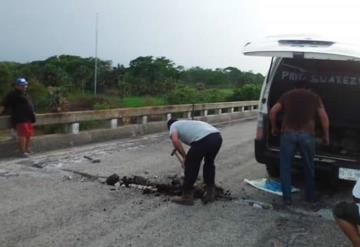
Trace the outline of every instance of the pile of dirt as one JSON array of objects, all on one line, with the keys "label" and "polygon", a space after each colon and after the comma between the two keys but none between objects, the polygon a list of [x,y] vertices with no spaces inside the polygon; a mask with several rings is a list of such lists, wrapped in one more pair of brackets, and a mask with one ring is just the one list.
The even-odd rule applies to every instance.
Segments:
[{"label": "pile of dirt", "polygon": [[[176,196],[182,194],[182,179],[176,175],[172,176],[168,176],[164,181],[160,182],[156,181],[152,181],[144,177],[140,176],[133,176],[129,177],[125,176],[121,178],[116,174],[113,174],[106,179],[106,183],[109,185],[115,185],[117,182],[121,186],[129,188],[130,187],[135,188],[141,190],[143,194],[152,194],[156,196],[164,195],[169,196]],[[224,190],[221,186],[216,185],[216,200],[232,200],[231,192],[228,190]],[[204,196],[206,189],[206,185],[198,180],[194,186],[194,198],[200,199]]]}]

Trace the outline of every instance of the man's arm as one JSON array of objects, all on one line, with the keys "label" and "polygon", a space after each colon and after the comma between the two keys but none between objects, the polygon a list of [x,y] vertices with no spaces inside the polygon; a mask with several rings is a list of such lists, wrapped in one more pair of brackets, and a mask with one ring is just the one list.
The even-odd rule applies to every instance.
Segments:
[{"label": "man's arm", "polygon": [[320,106],[317,111],[319,117],[323,132],[323,141],[325,145],[328,145],[329,143],[329,119],[326,111],[322,102],[321,102]]},{"label": "man's arm", "polygon": [[170,137],[173,145],[174,149],[178,151],[185,161],[186,155],[186,153],[183,147],[183,145],[182,145],[178,136],[178,134],[175,130],[171,135]]},{"label": "man's arm", "polygon": [[271,131],[272,135],[276,136],[278,134],[279,130],[279,128],[277,126],[277,115],[282,109],[282,105],[278,102],[271,108],[269,117],[270,117],[271,124],[272,128]]}]

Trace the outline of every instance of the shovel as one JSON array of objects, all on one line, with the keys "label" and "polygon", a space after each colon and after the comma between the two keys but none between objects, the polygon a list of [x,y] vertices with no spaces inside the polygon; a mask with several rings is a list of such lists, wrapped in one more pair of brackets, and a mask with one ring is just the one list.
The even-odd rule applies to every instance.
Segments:
[{"label": "shovel", "polygon": [[180,163],[183,170],[185,168],[184,165],[183,160],[179,153],[178,153],[176,149],[173,149],[172,153],[171,151],[171,156],[174,156],[175,155]]}]

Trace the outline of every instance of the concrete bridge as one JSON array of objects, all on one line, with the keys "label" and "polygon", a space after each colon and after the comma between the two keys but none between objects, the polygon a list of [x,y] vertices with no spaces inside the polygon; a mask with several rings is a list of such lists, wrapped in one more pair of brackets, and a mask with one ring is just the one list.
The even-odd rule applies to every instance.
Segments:
[{"label": "concrete bridge", "polygon": [[[45,119],[61,119],[62,123],[73,125],[66,129],[75,132],[80,122],[80,132],[76,133],[58,134],[38,137],[34,144],[42,152],[38,152],[28,159],[9,157],[0,160],[0,246],[156,246],[349,246],[347,241],[332,221],[330,210],[335,201],[349,198],[350,189],[338,196],[327,199],[327,206],[318,212],[309,211],[302,202],[302,192],[294,195],[296,207],[288,209],[281,208],[281,198],[252,188],[243,182],[245,178],[252,179],[266,176],[264,167],[255,161],[253,151],[253,142],[256,125],[255,114],[256,102],[232,102],[232,107],[226,109],[222,103],[211,106],[178,106],[165,107],[129,110],[117,110],[101,119],[114,124],[116,118],[120,127],[87,131],[81,132],[81,122],[95,119],[103,111],[89,112],[77,114],[68,113],[61,115],[46,114],[39,117],[39,125],[52,122]],[[193,207],[178,206],[170,202],[171,197],[157,194],[144,194],[142,188],[134,187],[109,186],[103,183],[104,179],[115,172],[120,176],[139,176],[152,181],[165,182],[175,175],[181,176],[182,171],[175,157],[170,156],[171,143],[165,130],[165,121],[170,115],[175,116],[187,116],[194,114],[196,118],[204,119],[217,125],[222,132],[224,143],[217,159],[217,184],[226,189],[230,190],[233,200],[229,201],[218,201],[205,206],[198,200]],[[62,149],[44,148],[41,143],[50,140],[68,146]],[[107,133],[103,142],[96,142],[102,133]],[[155,117],[147,111],[156,111],[160,113]],[[0,122],[4,127],[7,120],[3,118]],[[77,137],[85,140],[77,142]],[[7,147],[14,144],[10,140]]]}]

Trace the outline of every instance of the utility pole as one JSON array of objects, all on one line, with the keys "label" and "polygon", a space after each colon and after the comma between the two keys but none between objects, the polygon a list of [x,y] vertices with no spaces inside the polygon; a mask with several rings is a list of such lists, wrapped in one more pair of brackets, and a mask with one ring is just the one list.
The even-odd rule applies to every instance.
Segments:
[{"label": "utility pole", "polygon": [[95,66],[94,71],[95,69],[94,74],[94,94],[96,97],[97,93],[97,56],[98,40],[98,13],[96,13],[96,20],[95,37]]}]

